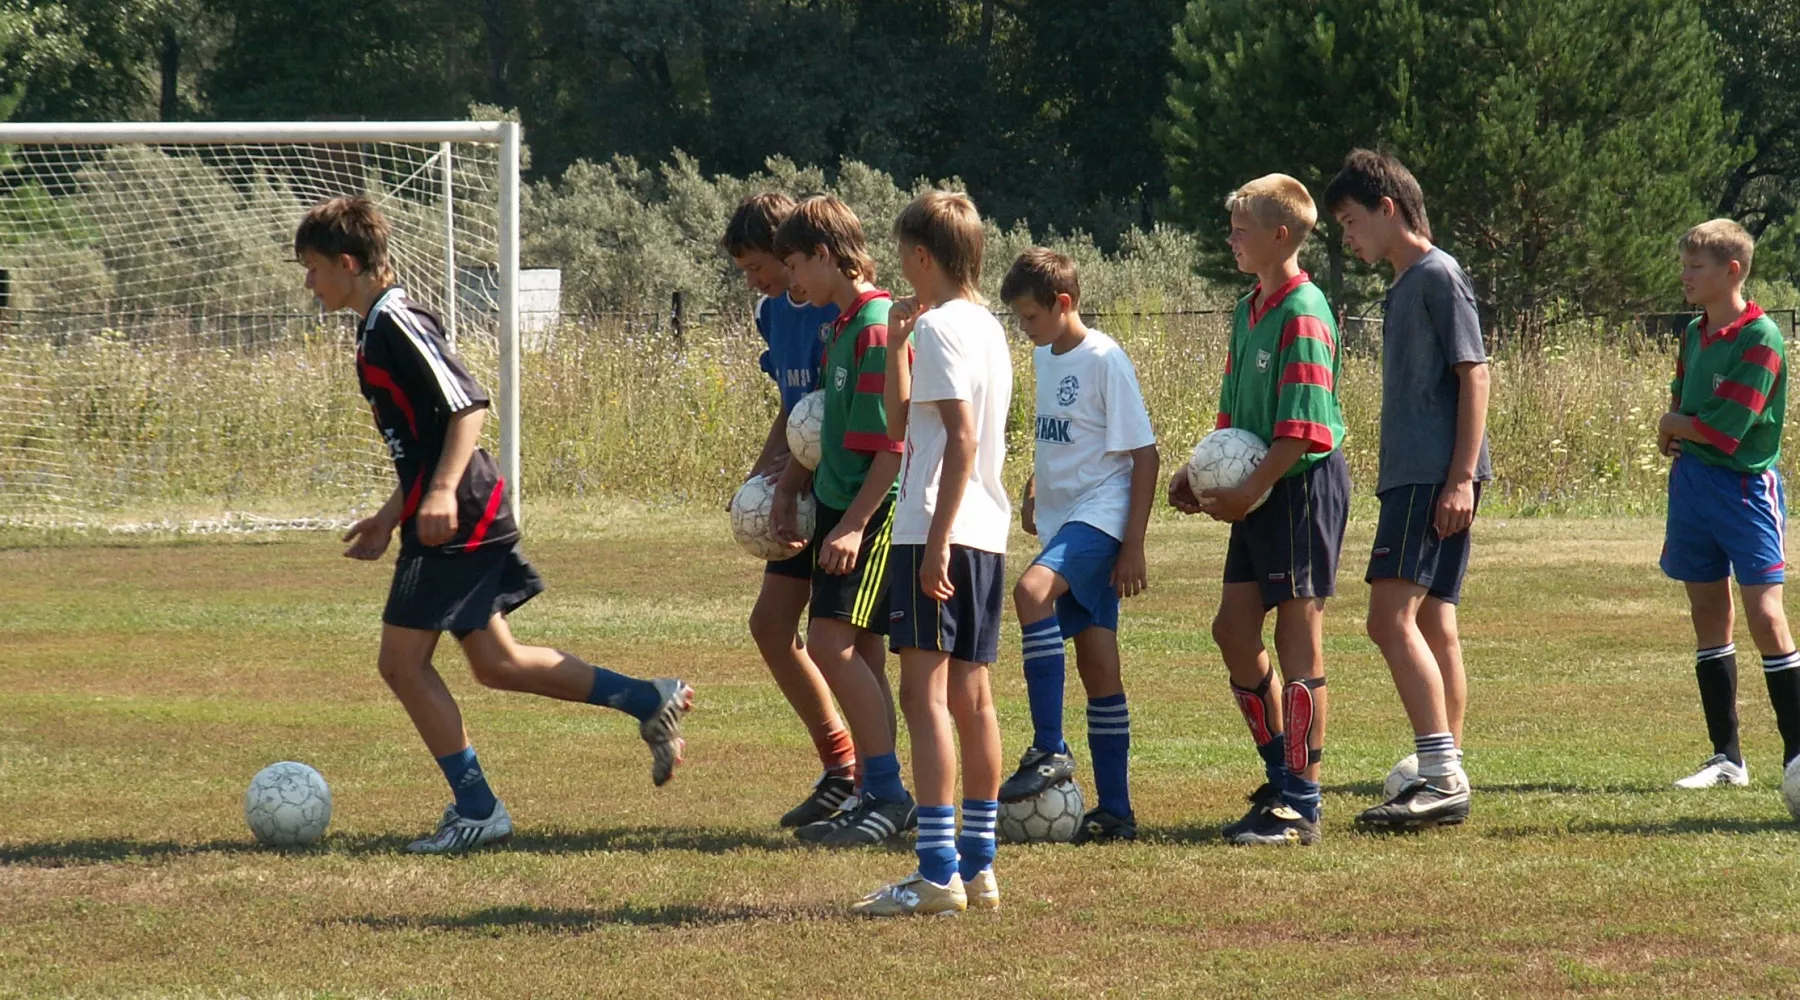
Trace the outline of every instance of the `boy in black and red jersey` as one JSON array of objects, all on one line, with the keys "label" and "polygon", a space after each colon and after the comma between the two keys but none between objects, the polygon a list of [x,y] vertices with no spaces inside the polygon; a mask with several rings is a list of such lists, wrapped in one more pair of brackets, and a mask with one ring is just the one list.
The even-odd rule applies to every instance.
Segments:
[{"label": "boy in black and red jersey", "polygon": [[311,209],[296,230],[295,254],[306,269],[306,285],[327,310],[352,309],[360,316],[356,358],[359,383],[395,465],[400,483],[386,505],[348,530],[346,557],[364,560],[380,559],[398,526],[402,543],[383,619],[378,672],[401,702],[452,788],[454,799],[433,834],[408,846],[416,854],[466,851],[511,835],[512,819],[491,790],[464,728],[459,708],[430,660],[442,632],[450,631],[460,642],[476,679],[485,686],[616,708],[640,720],[640,734],[652,750],[654,784],[664,785],[681,759],[680,719],[691,706],[693,690],[676,678],[641,680],[617,674],[552,648],[522,645],[513,638],[505,616],[545,589],[541,579],[519,550],[520,533],[495,462],[477,443],[490,398],[451,351],[434,317],[412,304],[395,281],[388,262],[389,225],[370,201],[359,197],[331,199]]}]

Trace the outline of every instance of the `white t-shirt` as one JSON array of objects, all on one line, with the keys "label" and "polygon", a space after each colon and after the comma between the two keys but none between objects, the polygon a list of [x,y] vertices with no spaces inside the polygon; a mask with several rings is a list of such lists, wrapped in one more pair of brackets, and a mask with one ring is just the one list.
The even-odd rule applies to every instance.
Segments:
[{"label": "white t-shirt", "polygon": [[1012,390],[1011,361],[1002,327],[986,308],[960,298],[931,309],[918,317],[912,337],[915,352],[903,467],[892,532],[893,544],[926,544],[936,504],[947,434],[935,401],[960,400],[968,403],[974,420],[977,445],[969,479],[949,535],[949,544],[1004,554],[1010,526],[1010,505],[1001,477],[1005,454],[1005,426]]},{"label": "white t-shirt", "polygon": [[1132,460],[1128,452],[1156,443],[1134,367],[1116,340],[1091,329],[1081,343],[1059,357],[1048,345],[1035,349],[1036,403],[1034,466],[1038,537],[1047,543],[1065,523],[1079,520],[1123,542],[1129,514]]}]

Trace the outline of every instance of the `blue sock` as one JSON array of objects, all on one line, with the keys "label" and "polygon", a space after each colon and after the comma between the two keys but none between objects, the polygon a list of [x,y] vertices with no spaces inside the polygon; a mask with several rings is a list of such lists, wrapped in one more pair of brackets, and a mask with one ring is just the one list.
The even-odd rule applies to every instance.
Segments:
[{"label": "blue sock", "polygon": [[596,666],[592,686],[585,700],[590,704],[617,709],[640,720],[650,717],[661,705],[661,697],[651,682],[630,677]]},{"label": "blue sock", "polygon": [[957,874],[958,859],[955,837],[955,809],[951,806],[919,806],[918,811],[918,826],[916,848],[919,872],[922,876],[939,885],[947,885],[951,877]]},{"label": "blue sock", "polygon": [[1283,802],[1310,821],[1316,822],[1320,819],[1321,787],[1318,782],[1309,781],[1290,771],[1286,777],[1282,792]]},{"label": "blue sock", "polygon": [[474,749],[471,745],[460,751],[436,759],[453,792],[456,812],[465,819],[485,820],[493,814],[497,801],[480,766]]},{"label": "blue sock", "polygon": [[998,804],[996,800],[963,799],[962,808],[962,829],[955,844],[960,855],[959,867],[961,876],[965,882],[993,864],[997,852],[996,831]]},{"label": "blue sock", "polygon": [[905,800],[906,793],[900,777],[900,765],[895,752],[870,757],[864,764],[864,794],[873,799],[884,802],[899,802]]},{"label": "blue sock", "polygon": [[1125,693],[1089,700],[1087,709],[1088,739],[1099,808],[1121,819],[1131,819],[1132,815],[1128,786],[1128,763],[1130,743],[1130,722]]},{"label": "blue sock", "polygon": [[1283,788],[1286,774],[1285,761],[1285,734],[1275,734],[1270,741],[1257,747],[1258,752],[1264,761],[1266,780],[1278,789]]},{"label": "blue sock", "polygon": [[1023,670],[1027,686],[1030,713],[1034,729],[1033,746],[1050,752],[1068,753],[1062,723],[1066,664],[1064,643],[1056,616],[1052,616],[1039,622],[1022,625]]}]

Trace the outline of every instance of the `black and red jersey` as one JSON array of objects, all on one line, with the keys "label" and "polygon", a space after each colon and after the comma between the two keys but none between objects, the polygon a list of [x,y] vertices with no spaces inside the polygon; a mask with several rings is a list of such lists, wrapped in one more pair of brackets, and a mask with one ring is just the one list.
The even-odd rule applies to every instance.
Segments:
[{"label": "black and red jersey", "polygon": [[456,490],[459,529],[449,542],[432,550],[419,543],[414,517],[442,454],[451,417],[460,412],[489,405],[491,399],[451,350],[435,317],[412,303],[400,286],[387,289],[373,305],[358,332],[356,361],[360,388],[393,460],[404,497],[401,527],[401,555],[431,551],[454,554],[517,543],[519,534],[496,463],[485,450],[477,447]]}]

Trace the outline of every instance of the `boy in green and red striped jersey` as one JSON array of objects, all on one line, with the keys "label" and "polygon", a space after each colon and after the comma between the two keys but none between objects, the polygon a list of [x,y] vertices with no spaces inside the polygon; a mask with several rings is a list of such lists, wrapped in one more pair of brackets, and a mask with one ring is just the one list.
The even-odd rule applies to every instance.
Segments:
[{"label": "boy in green and red striped jersey", "polygon": [[[1296,255],[1317,221],[1317,207],[1300,181],[1274,173],[1246,184],[1230,197],[1231,247],[1239,269],[1259,279],[1235,310],[1216,427],[1247,429],[1270,445],[1266,456],[1240,487],[1192,493],[1184,466],[1174,474],[1168,494],[1173,507],[1232,523],[1222,596],[1212,630],[1230,675],[1231,687],[1265,764],[1266,783],[1250,796],[1250,812],[1221,832],[1237,844],[1314,844],[1320,834],[1320,762],[1327,709],[1322,653],[1322,617],[1325,599],[1332,596],[1348,511],[1349,477],[1340,448],[1344,427],[1336,393],[1338,361],[1336,324],[1322,293],[1299,267]],[[1283,681],[1277,681],[1261,636],[1268,610],[1276,610],[1275,644]],[[1266,492],[1267,502],[1251,510]]]},{"label": "boy in green and red striped jersey", "polygon": [[1783,609],[1785,500],[1778,464],[1787,390],[1783,336],[1776,324],[1742,296],[1754,249],[1750,235],[1734,221],[1720,219],[1693,227],[1680,239],[1681,280],[1687,301],[1704,309],[1682,335],[1671,393],[1671,410],[1659,421],[1658,450],[1673,457],[1662,571],[1686,585],[1697,646],[1696,673],[1714,754],[1696,773],[1674,783],[1688,789],[1750,783],[1739,746],[1736,707],[1736,667],[1730,575],[1737,575],[1750,631],[1761,654],[1765,679],[1784,745],[1784,768],[1800,753],[1800,663]]}]

